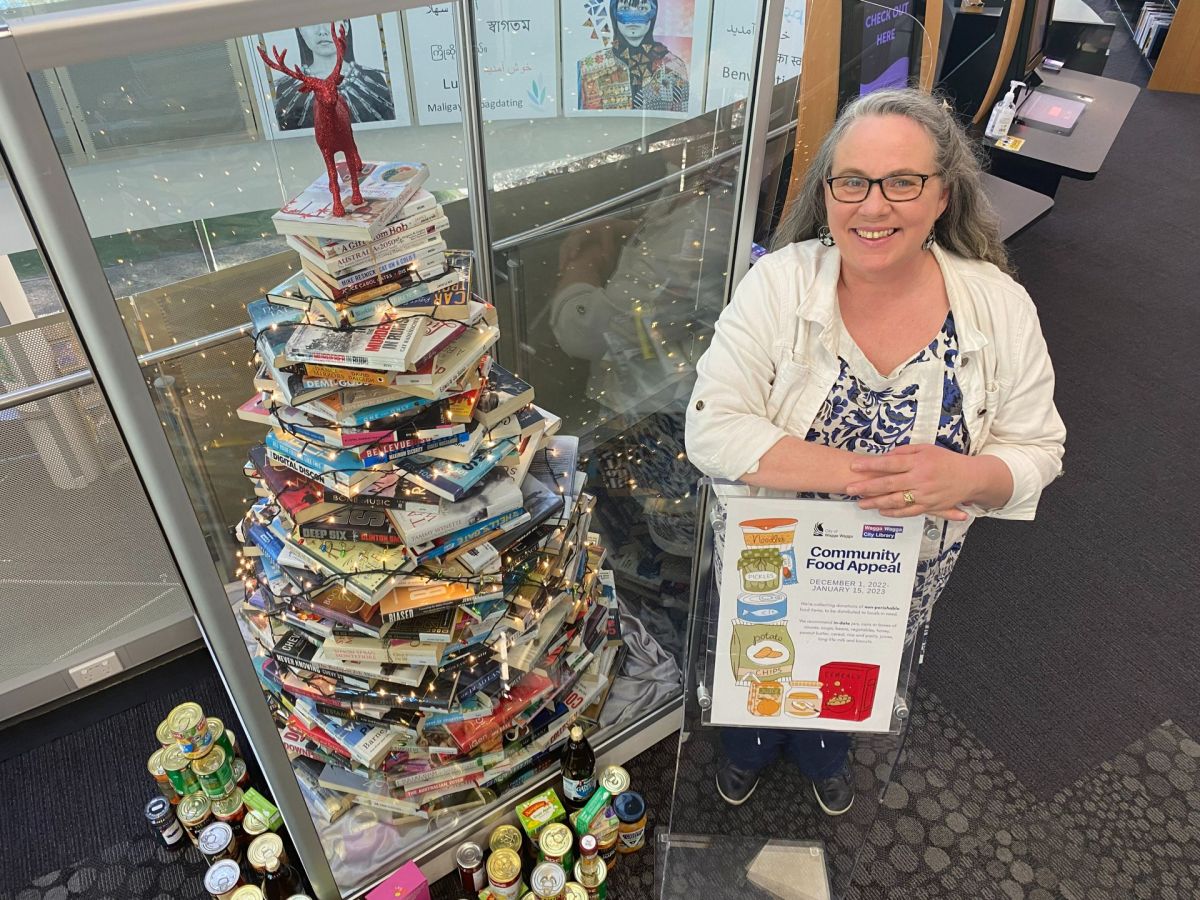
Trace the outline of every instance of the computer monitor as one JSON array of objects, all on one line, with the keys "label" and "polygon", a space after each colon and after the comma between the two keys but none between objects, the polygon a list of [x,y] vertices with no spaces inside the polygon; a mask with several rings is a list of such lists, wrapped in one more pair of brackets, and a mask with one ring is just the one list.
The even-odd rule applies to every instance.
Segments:
[{"label": "computer monitor", "polygon": [[1012,79],[1022,80],[1030,84],[1030,89],[1040,82],[1035,72],[1044,59],[1050,25],[1053,18],[1055,0],[1027,0],[1025,20],[1026,26],[1022,31],[1025,38],[1023,45],[1016,48],[1022,53],[1014,53],[1014,58],[1010,70]]}]

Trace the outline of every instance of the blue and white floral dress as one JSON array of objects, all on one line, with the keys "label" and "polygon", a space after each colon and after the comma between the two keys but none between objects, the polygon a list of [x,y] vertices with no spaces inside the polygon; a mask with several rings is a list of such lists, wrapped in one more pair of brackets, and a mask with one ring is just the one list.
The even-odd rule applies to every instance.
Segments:
[{"label": "blue and white floral dress", "polygon": [[[970,440],[962,410],[963,397],[956,378],[958,351],[953,314],[948,313],[940,332],[932,342],[887,376],[880,375],[856,344],[838,318],[834,321],[840,332],[838,341],[839,373],[805,439],[852,452],[879,454],[910,443],[933,443],[955,452],[969,454]],[[961,538],[946,546],[944,521],[929,517],[926,521],[906,635],[907,642],[921,634],[954,566],[962,546]],[[833,494],[808,495],[842,499]]]}]

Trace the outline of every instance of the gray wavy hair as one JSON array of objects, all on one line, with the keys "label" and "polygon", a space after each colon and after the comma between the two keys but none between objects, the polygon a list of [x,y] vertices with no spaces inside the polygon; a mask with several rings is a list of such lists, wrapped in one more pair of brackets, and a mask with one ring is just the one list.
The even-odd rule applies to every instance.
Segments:
[{"label": "gray wavy hair", "polygon": [[941,98],[915,89],[885,89],[860,97],[847,104],[826,136],[804,177],[800,192],[780,223],[772,243],[773,249],[816,237],[819,228],[827,223],[824,179],[831,174],[834,152],[840,140],[855,121],[868,116],[902,115],[921,125],[934,142],[937,171],[949,192],[947,208],[934,225],[935,238],[941,247],[964,257],[992,262],[1002,271],[1012,275],[1013,270],[1007,251],[999,236],[999,221],[982,186],[984,152],[972,143],[950,109],[943,105]]}]

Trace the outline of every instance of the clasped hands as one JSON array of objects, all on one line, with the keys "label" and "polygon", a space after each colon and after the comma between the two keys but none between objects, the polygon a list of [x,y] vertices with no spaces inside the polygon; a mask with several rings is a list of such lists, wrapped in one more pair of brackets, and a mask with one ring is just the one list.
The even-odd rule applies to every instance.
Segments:
[{"label": "clasped hands", "polygon": [[[971,504],[974,491],[974,467],[972,458],[935,445],[910,445],[901,446],[881,455],[859,454],[849,467],[856,477],[847,485],[846,494],[860,498],[857,505],[863,509],[877,509],[885,517],[933,516],[953,521],[965,521],[970,517],[958,506]],[[906,492],[912,501],[908,503]]]}]

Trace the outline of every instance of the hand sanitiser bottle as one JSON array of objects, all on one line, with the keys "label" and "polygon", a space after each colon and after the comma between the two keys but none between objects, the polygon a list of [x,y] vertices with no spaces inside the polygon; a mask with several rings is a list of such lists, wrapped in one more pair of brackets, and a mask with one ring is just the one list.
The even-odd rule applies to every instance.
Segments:
[{"label": "hand sanitiser bottle", "polygon": [[1015,116],[1017,91],[1027,87],[1024,82],[1013,80],[1004,98],[994,107],[985,130],[985,136],[990,139],[998,139],[1007,136]]}]

